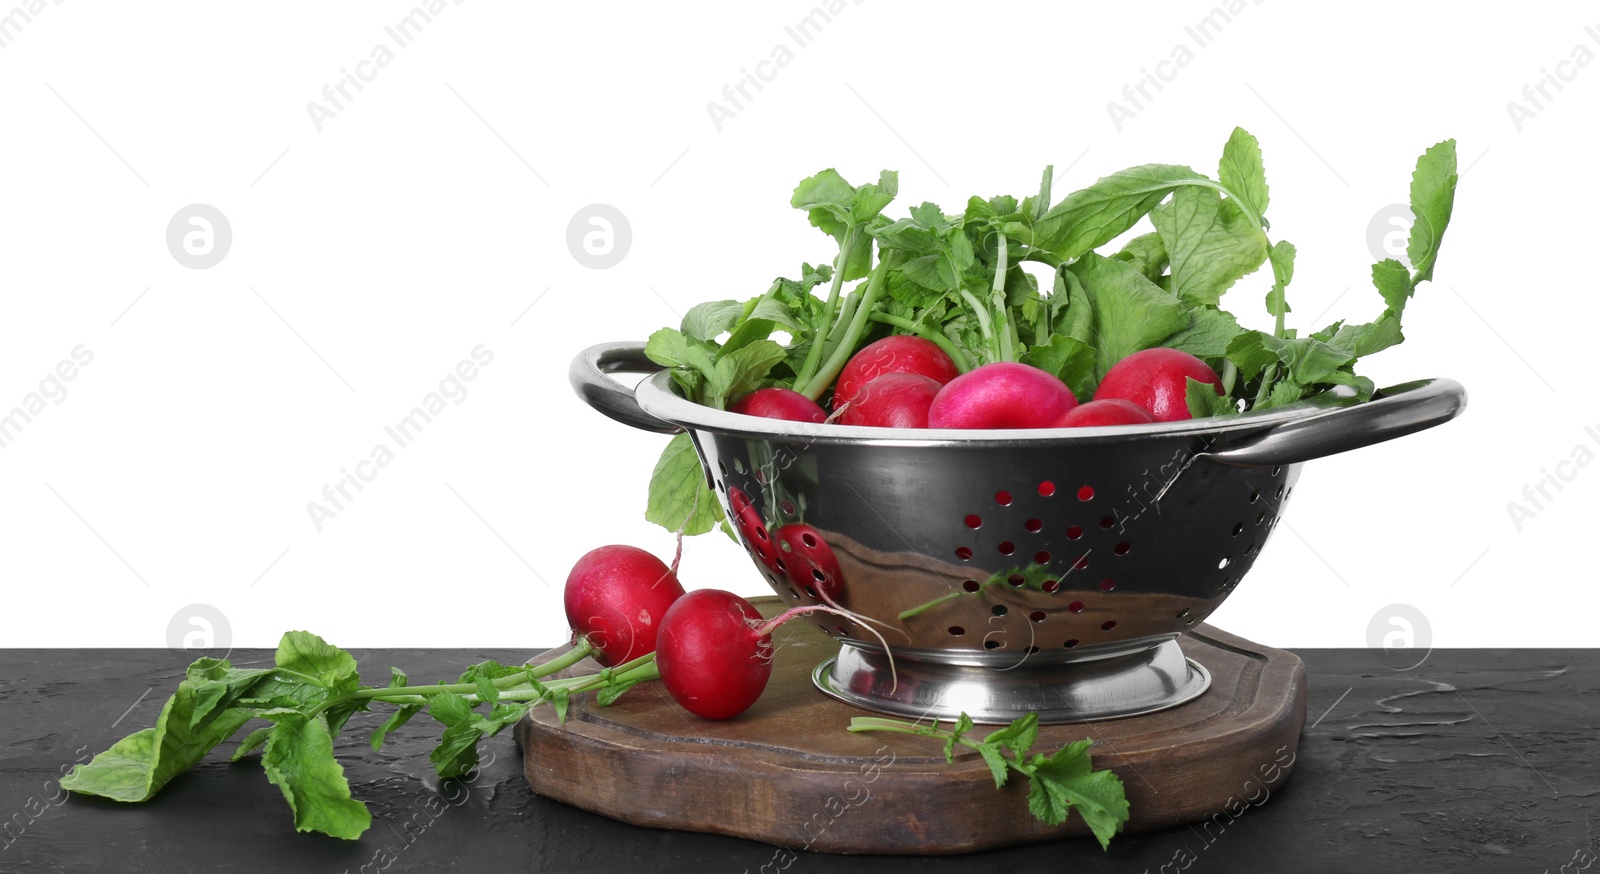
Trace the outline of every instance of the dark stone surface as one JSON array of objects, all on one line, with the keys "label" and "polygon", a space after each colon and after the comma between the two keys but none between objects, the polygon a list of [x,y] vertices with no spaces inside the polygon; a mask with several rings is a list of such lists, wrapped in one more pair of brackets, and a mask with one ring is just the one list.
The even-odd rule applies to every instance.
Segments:
[{"label": "dark stone surface", "polygon": [[[487,765],[473,781],[439,783],[426,758],[439,726],[420,716],[375,754],[365,740],[381,714],[358,714],[340,740],[339,754],[356,795],[370,805],[375,825],[357,842],[294,833],[287,806],[253,760],[230,765],[225,747],[143,806],[65,795],[56,782],[64,769],[153,721],[187,661],[153,650],[0,650],[0,871],[369,871],[461,870],[635,872],[919,871],[1238,872],[1580,871],[1600,864],[1594,805],[1600,778],[1600,650],[1440,650],[1411,671],[1393,672],[1364,650],[1300,650],[1309,676],[1309,716],[1293,780],[1228,822],[1118,837],[1104,854],[1092,842],[1075,840],[958,857],[845,857],[798,854],[745,840],[632,827],[539,798],[526,787],[510,731],[488,742]],[[527,654],[508,651],[384,650],[354,652],[370,677],[392,664],[406,669],[416,682],[450,676],[483,657],[520,661]],[[232,653],[240,666],[266,664],[271,653],[253,650]],[[1241,778],[1241,801],[1251,800]]]}]

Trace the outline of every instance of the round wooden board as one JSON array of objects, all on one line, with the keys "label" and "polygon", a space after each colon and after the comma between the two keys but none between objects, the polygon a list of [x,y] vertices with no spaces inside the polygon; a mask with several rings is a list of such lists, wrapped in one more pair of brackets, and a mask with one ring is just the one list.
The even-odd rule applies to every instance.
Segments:
[{"label": "round wooden board", "polygon": [[[1025,779],[1018,777],[999,790],[979,755],[963,748],[951,765],[934,739],[890,733],[848,733],[845,727],[861,710],[827,697],[812,686],[810,671],[839,647],[809,623],[792,621],[774,635],[779,648],[769,686],[757,704],[737,719],[714,723],[677,708],[658,682],[638,685],[611,707],[597,707],[589,697],[573,701],[564,726],[548,708],[539,708],[515,727],[526,779],[537,794],[637,825],[733,835],[812,852],[942,855],[1089,834],[1075,814],[1063,826],[1044,826],[1027,812]],[[1180,639],[1185,654],[1210,670],[1213,686],[1196,700],[1167,711],[1124,719],[1043,727],[1034,750],[1046,752],[1091,737],[1094,765],[1113,768],[1123,781],[1132,812],[1128,830],[1143,830],[1214,819],[1219,827],[1265,798],[1290,775],[1306,715],[1304,667],[1296,655],[1255,644],[1202,624]],[[782,605],[771,597],[754,602],[769,615]],[[586,660],[575,671],[598,670]]]}]

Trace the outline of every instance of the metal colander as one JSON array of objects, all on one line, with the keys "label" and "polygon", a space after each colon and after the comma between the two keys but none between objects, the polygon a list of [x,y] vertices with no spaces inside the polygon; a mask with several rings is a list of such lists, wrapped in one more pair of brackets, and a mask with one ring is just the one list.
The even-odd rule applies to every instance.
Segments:
[{"label": "metal colander", "polygon": [[1110,718],[1174,707],[1203,693],[1211,680],[1202,666],[1184,658],[1175,639],[1214,611],[1245,576],[1274,530],[1306,460],[1398,437],[1445,422],[1462,411],[1466,394],[1457,382],[1440,378],[1393,387],[1358,405],[1348,390],[1335,390],[1293,406],[1226,419],[1096,428],[983,431],[895,429],[799,423],[744,416],[695,404],[677,395],[668,374],[659,372],[630,390],[606,375],[613,372],[655,373],[640,344],[612,343],[588,348],[572,362],[571,383],[587,403],[616,420],[654,432],[689,432],[711,484],[761,576],[792,606],[832,602],[875,621],[892,649],[899,680],[892,683],[882,645],[857,623],[822,612],[807,616],[842,646],[813,676],[821,691],[868,709],[902,715],[952,717],[963,711],[982,722],[1006,722],[1033,710],[1045,723]]}]

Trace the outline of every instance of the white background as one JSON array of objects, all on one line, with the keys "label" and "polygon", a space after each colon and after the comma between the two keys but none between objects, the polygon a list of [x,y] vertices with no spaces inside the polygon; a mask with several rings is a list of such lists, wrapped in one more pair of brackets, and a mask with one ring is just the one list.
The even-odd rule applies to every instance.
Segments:
[{"label": "white background", "polygon": [[[671,555],[672,537],[641,520],[647,477],[664,438],[629,430],[581,406],[566,385],[567,361],[590,342],[643,338],[700,300],[750,296],[833,246],[786,205],[795,181],[829,165],[859,183],[886,167],[901,171],[900,211],[927,198],[955,210],[970,194],[1031,193],[1044,163],[1055,163],[1058,196],[1126,165],[1171,161],[1211,172],[1234,124],[1261,139],[1271,186],[1273,234],[1299,246],[1291,325],[1372,319],[1382,305],[1368,284],[1368,223],[1381,208],[1404,201],[1415,155],[1442,138],[1457,137],[1463,177],[1436,276],[1406,311],[1407,343],[1363,364],[1378,384],[1449,375],[1469,387],[1470,409],[1448,427],[1308,465],[1282,529],[1214,624],[1272,645],[1366,646],[1370,622],[1398,602],[1421,611],[1436,646],[1582,646],[1592,643],[1597,468],[1580,469],[1536,511],[1522,493],[1583,445],[1600,454],[1600,405],[1595,404],[1594,151],[1600,64],[1560,66],[1579,45],[1600,53],[1600,15],[1581,4],[1525,4],[1467,16],[1457,4],[1246,5],[1203,49],[1184,31],[1212,9],[1209,3],[1057,5],[847,5],[802,49],[786,34],[815,4],[463,4],[442,9],[404,49],[385,32],[412,4],[95,4],[70,0],[9,23],[0,57],[0,413],[21,402],[80,343],[94,359],[0,451],[0,646],[162,646],[188,604],[220,611],[236,646],[271,646],[284,629],[309,628],[344,646],[550,646],[564,634],[558,587],[582,551],[616,541]],[[480,343],[495,356],[452,405],[319,532],[306,509]],[[615,205],[631,222],[633,245],[618,266],[596,271],[575,261],[565,240],[568,220],[588,203]],[[233,247],[216,267],[190,270],[167,252],[167,222],[190,203],[212,204],[231,221]],[[716,534],[687,544],[684,582],[758,595],[764,587],[738,547]],[[317,130],[306,107],[382,43],[396,57]],[[706,106],[783,43],[796,56],[717,129]],[[1195,57],[1117,130],[1106,107],[1183,44]],[[1260,328],[1266,277],[1244,279],[1224,304]],[[1549,70],[1573,76],[1538,110],[1521,93]],[[1534,511],[1517,529],[1506,506],[1514,500]],[[1537,113],[1513,124],[1510,100]]]}]

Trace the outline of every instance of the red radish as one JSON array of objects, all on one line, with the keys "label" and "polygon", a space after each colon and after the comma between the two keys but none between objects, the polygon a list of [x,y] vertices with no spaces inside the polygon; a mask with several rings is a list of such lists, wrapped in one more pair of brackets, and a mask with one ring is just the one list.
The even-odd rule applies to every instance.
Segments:
[{"label": "red radish", "polygon": [[649,552],[627,545],[609,545],[592,550],[579,559],[570,572],[564,588],[564,605],[569,625],[595,648],[594,659],[604,666],[621,664],[655,650],[660,627],[668,608],[685,593],[673,571]]},{"label": "red radish", "polygon": [[845,365],[837,378],[832,405],[836,412],[855,399],[860,390],[869,382],[888,374],[907,373],[922,375],[942,385],[956,378],[960,372],[948,355],[933,342],[920,337],[896,335],[873,342],[856,353]]},{"label": "red radish", "polygon": [[757,390],[746,395],[730,406],[729,410],[736,413],[769,418],[803,422],[822,423],[827,419],[826,411],[805,395],[787,388],[774,387]]},{"label": "red radish", "polygon": [[927,416],[930,428],[1002,429],[1051,427],[1078,402],[1070,390],[1058,377],[1039,369],[1015,362],[997,362],[981,366],[956,378],[944,386],[935,398]]},{"label": "red radish", "polygon": [[1157,421],[1178,421],[1192,418],[1187,403],[1187,378],[1213,384],[1219,396],[1223,394],[1220,377],[1200,359],[1184,351],[1168,348],[1152,348],[1133,353],[1125,357],[1109,370],[1096,392],[1094,399],[1124,399],[1142,407],[1154,415]]},{"label": "red radish", "polygon": [[760,696],[770,676],[773,645],[758,611],[744,599],[721,590],[701,589],[683,596],[668,610],[662,624],[656,662],[663,684],[676,702],[689,711],[708,719],[727,719],[742,713]]},{"label": "red radish", "polygon": [[861,387],[836,420],[840,424],[884,427],[923,428],[928,427],[928,411],[942,386],[937,380],[914,373],[893,373],[877,377]]},{"label": "red radish", "polygon": [[[793,608],[768,621],[746,600],[723,590],[701,589],[686,594],[673,604],[662,621],[655,663],[663,684],[676,702],[694,714],[709,719],[728,719],[745,711],[759,698],[770,676],[774,649],[770,632],[791,619],[814,612],[824,612],[854,618],[859,618],[833,607],[814,605]],[[862,625],[878,637],[887,653],[888,648],[876,631]],[[891,675],[895,672],[890,655]]]},{"label": "red radish", "polygon": [[1070,410],[1056,423],[1055,427],[1096,427],[1153,423],[1157,421],[1152,413],[1132,402],[1118,398],[1105,398],[1091,401],[1077,406]]}]

